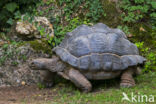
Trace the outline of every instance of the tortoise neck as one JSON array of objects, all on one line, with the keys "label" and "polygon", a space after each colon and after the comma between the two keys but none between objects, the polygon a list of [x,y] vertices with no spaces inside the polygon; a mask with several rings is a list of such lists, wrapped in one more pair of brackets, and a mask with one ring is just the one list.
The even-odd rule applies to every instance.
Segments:
[{"label": "tortoise neck", "polygon": [[65,70],[66,66],[60,59],[60,58],[54,55],[53,54],[51,61],[48,62],[50,63],[46,63],[50,65],[46,65],[47,69],[53,72],[59,72]]}]

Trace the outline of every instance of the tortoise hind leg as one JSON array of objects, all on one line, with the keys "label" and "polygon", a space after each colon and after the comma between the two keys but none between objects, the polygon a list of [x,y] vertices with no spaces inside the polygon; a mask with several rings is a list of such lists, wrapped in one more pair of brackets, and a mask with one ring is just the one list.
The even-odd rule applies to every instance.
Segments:
[{"label": "tortoise hind leg", "polygon": [[121,87],[131,87],[135,86],[135,79],[134,81],[133,76],[135,69],[131,68],[130,68],[126,70],[122,73],[121,78],[120,88]]},{"label": "tortoise hind leg", "polygon": [[90,92],[92,88],[92,86],[90,82],[77,70],[73,69],[70,69],[68,73],[68,76],[71,81],[79,88],[84,92]]}]

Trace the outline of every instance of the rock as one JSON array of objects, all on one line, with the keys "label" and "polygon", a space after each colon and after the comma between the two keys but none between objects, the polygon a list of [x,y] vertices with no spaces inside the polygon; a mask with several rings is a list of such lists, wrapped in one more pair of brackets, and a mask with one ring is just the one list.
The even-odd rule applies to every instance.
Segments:
[{"label": "rock", "polygon": [[22,80],[21,85],[25,86],[23,85],[26,85],[26,83],[27,82],[23,81]]},{"label": "rock", "polygon": [[33,25],[26,21],[24,22],[19,21],[18,23],[17,21],[16,29],[17,33],[22,34],[20,35],[24,35],[24,37],[27,36],[31,38],[33,37],[33,33],[37,30],[36,29]]},{"label": "rock", "polygon": [[4,48],[0,47],[0,87],[10,86],[14,86],[29,85],[38,83],[42,82],[43,78],[44,77],[40,76],[40,71],[35,71],[31,70],[28,66],[28,64],[33,58],[44,57],[49,57],[51,56],[47,54],[42,51],[43,50],[39,51],[34,50],[31,46],[31,44],[27,43],[24,43],[20,44],[13,44],[7,46],[9,47]]},{"label": "rock", "polygon": [[22,19],[21,21],[16,21],[18,22],[14,24],[12,28],[10,34],[9,32],[9,37],[11,37],[11,40],[19,41],[22,40],[26,40],[39,39],[44,38],[48,40],[49,38],[54,36],[54,33],[53,26],[46,17],[34,17],[34,18],[31,23],[23,19],[25,15],[24,16],[23,14]]}]

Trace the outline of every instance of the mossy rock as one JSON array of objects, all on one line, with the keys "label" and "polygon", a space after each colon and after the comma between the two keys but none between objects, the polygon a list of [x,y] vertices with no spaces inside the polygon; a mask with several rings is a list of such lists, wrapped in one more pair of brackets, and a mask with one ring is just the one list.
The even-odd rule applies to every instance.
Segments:
[{"label": "mossy rock", "polygon": [[47,40],[43,39],[42,40],[38,40],[26,41],[23,42],[18,45],[19,47],[23,45],[29,44],[31,48],[32,47],[36,52],[42,52],[47,54],[52,55],[52,49],[50,45],[49,45]]}]

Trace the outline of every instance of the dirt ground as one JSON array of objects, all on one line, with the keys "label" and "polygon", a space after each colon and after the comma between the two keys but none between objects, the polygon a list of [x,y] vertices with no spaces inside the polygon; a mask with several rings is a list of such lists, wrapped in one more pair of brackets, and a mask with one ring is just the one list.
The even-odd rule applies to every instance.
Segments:
[{"label": "dirt ground", "polygon": [[37,87],[38,86],[32,85],[34,86],[28,86],[12,87],[0,88],[0,104],[22,104],[20,103],[25,104],[40,104],[40,103],[45,101],[52,100],[55,95],[56,97],[57,93],[55,93],[55,91],[50,90],[52,89],[42,89],[42,90]]}]

